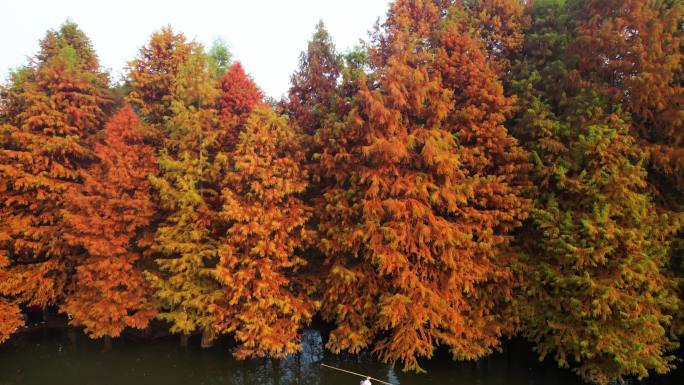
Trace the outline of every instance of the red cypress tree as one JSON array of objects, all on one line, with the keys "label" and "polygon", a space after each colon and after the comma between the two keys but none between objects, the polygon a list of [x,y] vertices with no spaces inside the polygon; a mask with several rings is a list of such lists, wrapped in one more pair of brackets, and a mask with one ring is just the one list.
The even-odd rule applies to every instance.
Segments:
[{"label": "red cypress tree", "polygon": [[343,64],[342,57],[337,52],[330,36],[321,21],[317,26],[312,39],[309,43],[306,52],[302,52],[298,70],[291,76],[291,86],[288,93],[288,99],[284,107],[286,113],[290,116],[291,120],[303,133],[303,144],[305,148],[307,168],[309,175],[309,195],[315,198],[320,195],[322,179],[318,158],[323,150],[322,144],[327,139],[318,134],[324,125],[336,122],[346,109],[342,99],[342,92],[338,84],[343,72]]},{"label": "red cypress tree", "polygon": [[126,105],[111,118],[105,129],[103,142],[95,144],[95,153],[99,160],[84,176],[83,185],[72,186],[66,197],[66,238],[70,243],[80,245],[86,250],[87,256],[77,269],[74,279],[74,292],[67,298],[62,310],[72,314],[71,324],[85,326],[87,332],[92,338],[107,337],[117,337],[125,327],[145,328],[155,312],[149,301],[149,291],[139,263],[141,247],[146,247],[150,241],[150,234],[145,234],[156,211],[150,193],[151,186],[147,176],[155,173],[155,148],[148,143],[146,128],[140,122],[130,106]]},{"label": "red cypress tree", "polygon": [[302,52],[298,70],[291,76],[291,86],[288,92],[288,97],[286,109],[287,113],[307,136],[313,137],[326,119],[326,115],[337,110],[338,98],[338,81],[342,74],[342,58],[336,51],[333,42],[322,21],[317,24],[312,40],[308,43],[307,52]]},{"label": "red cypress tree", "polygon": [[218,86],[220,94],[217,100],[217,108],[222,127],[225,129],[225,137],[220,139],[220,143],[224,146],[228,146],[224,150],[235,146],[240,131],[254,107],[262,102],[264,97],[263,93],[254,82],[246,73],[240,62],[236,62],[231,65],[227,71],[218,81]]},{"label": "red cypress tree", "polygon": [[[284,112],[290,117],[290,123],[302,133],[302,146],[305,154],[304,165],[309,177],[305,200],[313,205],[324,205],[321,195],[326,178],[322,173],[319,158],[324,148],[323,143],[327,140],[323,126],[336,123],[344,113],[345,107],[342,96],[342,89],[337,82],[343,78],[343,57],[336,52],[333,42],[322,21],[320,21],[305,51],[301,53],[299,67],[292,76],[287,100],[282,103]],[[308,253],[307,267],[299,271],[299,276],[307,281],[312,291],[322,283],[321,265],[322,255],[318,249]],[[323,210],[315,210],[310,223],[318,223],[317,214]],[[345,84],[352,84],[349,80]]]}]

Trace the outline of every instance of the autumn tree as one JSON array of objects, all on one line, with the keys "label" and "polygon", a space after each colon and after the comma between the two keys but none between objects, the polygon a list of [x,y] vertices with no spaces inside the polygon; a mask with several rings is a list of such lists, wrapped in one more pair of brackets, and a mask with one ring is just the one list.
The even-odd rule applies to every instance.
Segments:
[{"label": "autumn tree", "polygon": [[613,100],[624,104],[626,111],[631,115],[632,131],[641,141],[645,151],[650,155],[652,170],[651,181],[655,183],[666,207],[681,211],[684,206],[684,111],[684,84],[681,80],[684,73],[684,37],[681,23],[684,18],[684,4],[680,1],[652,0],[597,0],[584,2],[574,1],[567,6],[577,24],[575,37],[571,49],[578,62],[578,70],[584,81],[591,83]]},{"label": "autumn tree", "polygon": [[240,344],[235,353],[238,358],[246,358],[251,356],[281,358],[300,350],[300,329],[309,322],[315,310],[314,303],[297,279],[297,270],[306,263],[297,253],[306,248],[312,239],[312,234],[305,225],[310,216],[310,209],[300,198],[307,185],[306,171],[303,167],[303,153],[300,143],[300,137],[285,119],[266,106],[256,108],[250,116],[229,161],[222,185],[223,208],[220,214],[229,226],[220,248],[220,260],[216,269],[216,276],[222,284],[223,295],[216,305],[216,312],[226,332],[235,332],[236,339]]},{"label": "autumn tree", "polygon": [[182,33],[175,33],[169,25],[157,32],[153,33],[148,44],[140,49],[138,57],[128,64],[128,80],[131,85],[131,91],[127,98],[132,105],[140,109],[140,113],[146,122],[155,125],[162,124],[165,118],[173,114],[172,105],[176,93],[178,74],[193,49],[198,43],[188,41]]},{"label": "autumn tree", "polygon": [[209,308],[221,295],[218,284],[213,277],[212,270],[218,259],[218,243],[212,232],[215,214],[207,204],[205,196],[215,196],[219,193],[212,188],[211,176],[217,174],[211,170],[213,166],[212,153],[217,137],[217,113],[214,107],[218,93],[212,75],[212,68],[209,58],[201,45],[194,45],[186,61],[180,64],[177,76],[173,81],[175,88],[169,98],[171,113],[164,121],[165,136],[159,157],[160,175],[152,177],[152,183],[157,192],[164,212],[162,221],[157,228],[153,248],[159,255],[156,261],[160,271],[147,273],[159,308],[158,317],[169,322],[173,333],[181,334],[183,343],[187,343],[187,336],[196,332],[204,333],[203,344],[207,344],[213,337],[215,320]]},{"label": "autumn tree", "polygon": [[242,130],[247,119],[254,107],[261,103],[264,98],[263,92],[259,88],[244,70],[240,62],[236,61],[231,65],[223,76],[218,79],[219,95],[217,99],[216,108],[218,111],[220,122],[223,131],[219,140],[219,146],[221,151],[231,151],[237,143],[239,134]]},{"label": "autumn tree", "polygon": [[286,111],[293,121],[299,126],[303,133],[312,138],[323,124],[327,114],[336,111],[339,97],[338,84],[342,71],[342,57],[337,53],[331,38],[321,20],[316,26],[315,32],[305,51],[301,53],[298,70],[291,76],[291,85],[289,90]]},{"label": "autumn tree", "polygon": [[481,37],[490,62],[502,78],[507,79],[510,66],[519,55],[523,45],[526,30],[529,25],[530,19],[526,0],[450,0],[462,6],[465,12],[469,14],[470,25]]},{"label": "autumn tree", "polygon": [[537,4],[521,62],[516,65],[516,80],[512,83],[520,101],[512,129],[533,155],[536,162],[531,177],[538,188],[530,221],[518,238],[524,251],[519,267],[524,277],[518,302],[524,334],[534,342],[541,357],[553,355],[560,366],[571,367],[586,380],[601,384],[631,376],[647,377],[649,370],[664,374],[673,367],[673,357],[667,352],[676,347],[676,341],[670,333],[671,322],[680,305],[676,292],[676,281],[667,273],[668,251],[673,232],[679,227],[677,219],[660,214],[648,192],[644,158],[630,133],[630,121],[618,103],[579,79],[570,50],[575,41],[572,17],[562,2]]},{"label": "autumn tree", "polygon": [[[569,10],[576,21],[576,34],[571,51],[578,63],[578,71],[583,81],[591,84],[615,102],[623,104],[631,119],[632,133],[648,156],[649,181],[661,210],[669,210],[681,213],[684,209],[684,112],[684,30],[681,23],[684,18],[684,4],[680,1],[661,0],[629,1],[604,0],[585,2],[574,1],[569,3]],[[684,259],[684,233],[678,235],[678,246],[673,248],[672,260],[673,268],[681,273]]]},{"label": "autumn tree", "polygon": [[6,277],[0,286],[1,293],[17,303],[42,307],[58,304],[66,297],[72,270],[82,256],[82,250],[63,236],[65,192],[70,188],[81,183],[84,170],[96,159],[91,148],[92,137],[102,127],[109,102],[107,94],[108,78],[97,66],[97,58],[87,37],[72,23],[67,22],[58,31],[50,31],[41,42],[41,50],[31,64],[13,73],[9,84],[3,91],[0,143],[0,255],[9,261],[2,268]]},{"label": "autumn tree", "polygon": [[80,245],[85,249],[87,256],[76,269],[73,293],[67,298],[62,309],[73,316],[69,324],[85,326],[85,330],[91,338],[104,337],[108,344],[112,336],[117,338],[125,327],[144,329],[155,313],[149,297],[149,290],[140,265],[140,251],[150,246],[149,226],[156,212],[151,195],[151,187],[148,177],[156,173],[155,148],[150,144],[149,131],[139,120],[130,106],[126,105],[110,119],[104,130],[104,138],[95,145],[95,155],[100,160],[83,174],[83,184],[73,186],[66,195],[65,220],[65,237],[70,243]]},{"label": "autumn tree", "polygon": [[[290,123],[302,134],[301,141],[305,156],[302,165],[307,171],[309,180],[304,199],[310,204],[317,207],[310,222],[312,227],[319,222],[318,215],[323,212],[325,203],[321,195],[325,183],[319,161],[324,147],[324,143],[329,139],[323,131],[323,127],[340,121],[340,117],[346,113],[346,105],[343,99],[343,84],[351,85],[349,95],[353,95],[357,91],[350,81],[343,81],[344,64],[342,55],[338,54],[330,36],[322,21],[319,22],[305,52],[301,53],[298,68],[292,76],[287,99],[282,103],[284,112],[290,119]],[[305,281],[312,291],[322,284],[321,271],[322,256],[318,248],[312,248],[304,255],[308,262],[298,275]]]},{"label": "autumn tree", "polygon": [[16,304],[8,302],[3,299],[0,299],[0,343],[5,342],[9,337],[13,333],[21,326],[25,323],[23,321],[20,317],[20,309]]},{"label": "autumn tree", "polygon": [[39,42],[40,50],[35,59],[40,62],[47,62],[51,58],[59,55],[63,49],[69,47],[75,51],[79,64],[84,70],[97,73],[99,70],[99,61],[95,51],[90,40],[80,29],[76,23],[67,21],[57,30],[49,30],[43,39]]},{"label": "autumn tree", "polygon": [[198,331],[213,332],[209,310],[218,286],[208,271],[216,259],[216,247],[211,228],[214,217],[205,200],[205,196],[210,195],[208,181],[209,155],[216,139],[216,113],[215,109],[216,95],[215,78],[229,59],[221,46],[211,56],[205,53],[203,47],[194,41],[188,41],[182,33],[176,33],[168,26],[152,35],[149,43],[141,49],[137,58],[129,63],[128,77],[132,90],[128,100],[139,109],[142,118],[151,125],[161,138],[157,142],[159,172],[151,178],[154,193],[159,203],[159,219],[153,224],[155,235],[151,250],[158,268],[149,270],[146,275],[152,287],[159,318],[170,322],[172,332],[182,334],[181,342],[185,344],[189,335]]},{"label": "autumn tree", "polygon": [[[459,209],[458,227],[470,232],[472,238],[460,246],[475,262],[475,273],[463,273],[465,280],[459,286],[467,296],[470,308],[460,306],[466,322],[461,327],[476,330],[491,330],[492,334],[476,335],[470,338],[478,341],[479,345],[464,338],[451,350],[457,359],[470,359],[486,354],[500,343],[494,338],[496,334],[509,336],[518,331],[518,318],[511,304],[514,289],[518,284],[521,277],[512,275],[511,266],[517,262],[517,251],[509,245],[514,233],[529,214],[529,155],[503,125],[512,114],[514,98],[506,96],[503,85],[508,66],[507,60],[518,50],[513,36],[522,25],[506,24],[510,31],[502,30],[498,26],[487,34],[472,27],[482,15],[475,16],[470,9],[452,6],[445,21],[435,33],[435,57],[433,67],[441,76],[442,87],[451,91],[450,100],[452,107],[445,120],[451,134],[457,137],[457,152],[469,186],[465,189],[470,196],[468,204]],[[509,6],[508,13],[521,15],[518,1],[485,1],[483,12],[491,6],[491,17],[496,20],[506,13],[496,8]],[[505,40],[507,35],[512,40],[505,43],[506,48],[499,57],[491,49],[496,39]],[[468,279],[472,281],[477,290],[470,290]]]},{"label": "autumn tree", "polygon": [[497,347],[502,334],[515,330],[515,320],[508,317],[507,303],[511,298],[512,276],[508,267],[510,233],[525,218],[528,201],[520,196],[524,185],[521,175],[526,169],[525,155],[502,125],[510,106],[492,65],[488,61],[483,40],[471,30],[461,7],[443,8],[440,1],[400,0],[395,2],[369,50],[371,64],[375,67],[374,82],[368,84],[363,73],[352,111],[342,124],[331,125],[325,134],[338,140],[324,150],[321,162],[329,181],[324,191],[325,203],[320,226],[321,244],[327,256],[327,272],[322,309],[323,316],[337,324],[327,345],[331,350],[357,352],[369,346],[385,361],[401,361],[406,369],[419,369],[417,358],[431,356],[436,345],[447,345],[456,359],[473,359],[484,356]]},{"label": "autumn tree", "polygon": [[[0,297],[0,343],[4,342],[20,327],[24,325],[24,321],[20,318],[20,309],[17,304]],[[5,270],[10,261],[2,254],[0,254],[0,282],[6,282],[8,273]],[[2,284],[0,283],[0,290],[5,291]]]}]

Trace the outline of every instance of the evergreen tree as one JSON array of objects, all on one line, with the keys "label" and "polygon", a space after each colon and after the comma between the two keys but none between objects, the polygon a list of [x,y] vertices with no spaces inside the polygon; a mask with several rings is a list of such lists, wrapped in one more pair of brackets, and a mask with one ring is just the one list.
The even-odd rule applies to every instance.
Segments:
[{"label": "evergreen tree", "polygon": [[222,39],[218,38],[219,39],[215,39],[209,51],[209,54],[211,58],[214,69],[213,78],[217,79],[224,75],[230,67],[232,59],[232,55],[228,46],[226,42]]},{"label": "evergreen tree", "polygon": [[[631,117],[632,133],[638,139],[638,143],[648,155],[649,180],[660,209],[680,213],[684,212],[684,92],[684,38],[684,5],[683,1],[661,0],[629,0],[623,1],[609,0],[582,2],[576,0],[569,2],[569,9],[576,21],[576,35],[571,51],[578,64],[578,70],[584,82],[591,84],[616,103],[622,103]],[[684,235],[681,231],[672,253],[672,267],[682,275],[684,256]],[[684,325],[684,314],[681,318]]]},{"label": "evergreen tree", "polygon": [[650,369],[662,374],[672,368],[673,357],[666,352],[677,346],[669,330],[673,315],[680,305],[676,293],[676,282],[666,271],[670,241],[678,222],[659,213],[647,189],[647,175],[643,165],[644,156],[630,134],[630,124],[620,107],[577,78],[571,49],[574,39],[573,18],[563,3],[537,4],[525,47],[524,58],[516,67],[516,80],[513,85],[519,97],[519,107],[513,130],[533,154],[536,162],[531,177],[538,188],[530,221],[519,237],[524,252],[520,267],[523,278],[519,305],[525,333],[534,343],[542,358],[552,354],[561,366],[572,366],[585,380],[603,384],[630,376],[646,377]]}]

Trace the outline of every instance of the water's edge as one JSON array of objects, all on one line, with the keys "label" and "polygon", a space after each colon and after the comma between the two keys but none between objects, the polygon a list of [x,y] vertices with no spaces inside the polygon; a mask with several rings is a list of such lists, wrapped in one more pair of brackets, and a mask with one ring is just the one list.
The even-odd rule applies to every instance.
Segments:
[{"label": "water's edge", "polygon": [[[194,337],[187,349],[180,348],[177,336],[148,336],[144,338],[130,334],[114,341],[112,350],[104,353],[102,341],[93,341],[74,329],[49,327],[35,327],[13,337],[0,347],[0,385],[158,385],[230,384],[237,385],[357,385],[360,378],[321,367],[320,362],[369,375],[399,385],[455,384],[461,385],[579,385],[583,382],[569,370],[557,368],[551,360],[539,363],[528,342],[518,339],[504,342],[503,351],[475,362],[453,362],[446,351],[438,351],[434,358],[423,363],[427,373],[418,374],[402,372],[399,368],[377,362],[368,352],[357,355],[334,355],[324,349],[320,332],[314,329],[305,330],[302,351],[279,362],[266,359],[236,361],[230,353],[232,342],[227,338],[220,339],[210,349],[200,349],[198,337]],[[684,370],[679,369],[666,376],[654,376],[641,383],[652,385],[672,385],[682,383]]]}]

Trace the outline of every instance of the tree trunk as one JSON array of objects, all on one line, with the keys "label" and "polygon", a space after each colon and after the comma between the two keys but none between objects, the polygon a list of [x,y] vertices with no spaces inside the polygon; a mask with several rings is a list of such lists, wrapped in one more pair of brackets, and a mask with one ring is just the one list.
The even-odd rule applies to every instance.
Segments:
[{"label": "tree trunk", "polygon": [[77,338],[76,332],[73,328],[69,327],[68,329],[67,327],[67,336],[70,343],[72,347],[75,347],[76,346]]},{"label": "tree trunk", "polygon": [[504,346],[506,356],[507,368],[511,369],[512,363],[512,353],[511,355],[512,345],[513,341],[509,339],[505,345]]},{"label": "tree trunk", "polygon": [[47,307],[43,307],[41,313],[42,320],[42,324],[47,324],[48,319],[49,315],[49,310]]},{"label": "tree trunk", "polygon": [[326,327],[319,330],[319,334],[321,339],[322,346],[325,348],[330,338],[331,331],[330,328]]},{"label": "tree trunk", "polygon": [[181,348],[186,349],[188,346],[189,335],[184,333],[183,332],[180,336],[180,344]]},{"label": "tree trunk", "polygon": [[104,336],[103,339],[103,350],[104,352],[108,352],[112,350],[112,340],[111,336]]},{"label": "tree trunk", "polygon": [[205,329],[202,331],[201,346],[203,348],[210,348],[214,345],[215,337],[215,332],[211,329]]},{"label": "tree trunk", "polygon": [[272,370],[273,381],[273,385],[280,385],[280,359],[276,358],[271,358],[272,367],[273,371]]}]

